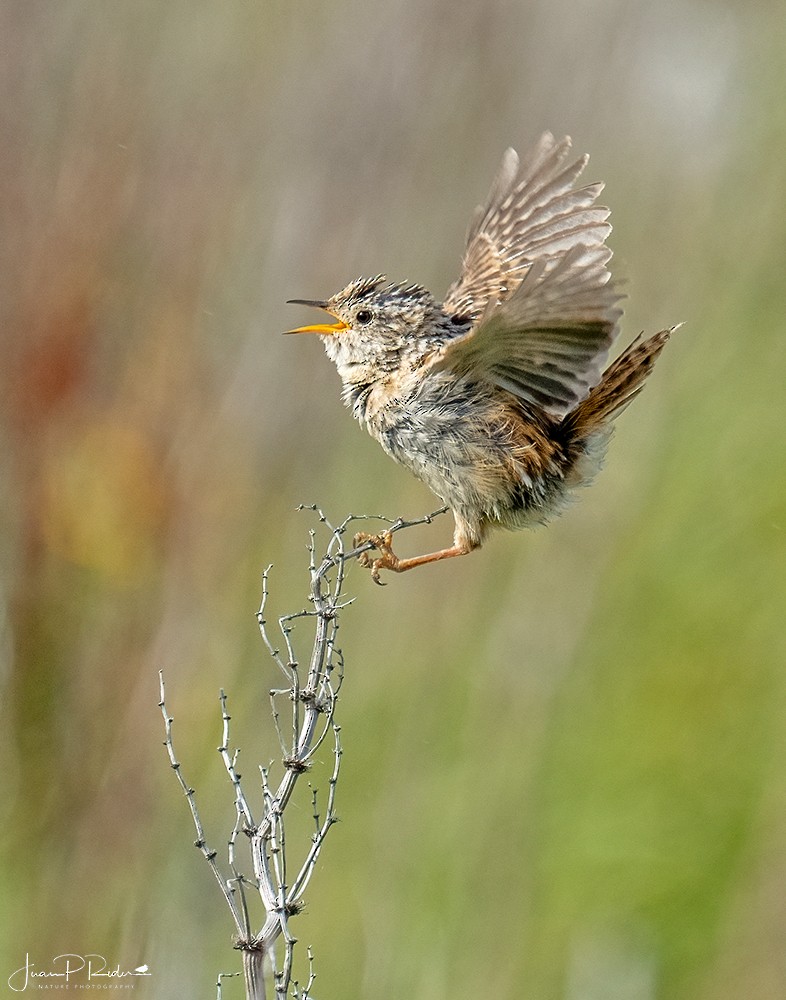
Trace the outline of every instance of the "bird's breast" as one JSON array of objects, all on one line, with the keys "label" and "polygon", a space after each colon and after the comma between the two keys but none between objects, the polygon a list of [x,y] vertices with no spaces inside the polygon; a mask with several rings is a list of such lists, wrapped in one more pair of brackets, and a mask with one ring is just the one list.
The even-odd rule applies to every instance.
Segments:
[{"label": "bird's breast", "polygon": [[346,372],[341,372],[343,385],[343,400],[351,409],[354,416],[376,437],[376,428],[386,425],[391,419],[395,422],[401,404],[411,397],[415,388],[411,383],[411,377],[399,372],[377,373],[364,369],[360,369],[349,377]]},{"label": "bird's breast", "polygon": [[491,469],[499,470],[504,463],[509,440],[498,404],[471,384],[459,380],[432,376],[427,379],[401,380],[398,386],[388,385],[370,392],[363,422],[389,455],[408,468],[444,499],[455,501],[457,492],[479,477],[485,477]]}]

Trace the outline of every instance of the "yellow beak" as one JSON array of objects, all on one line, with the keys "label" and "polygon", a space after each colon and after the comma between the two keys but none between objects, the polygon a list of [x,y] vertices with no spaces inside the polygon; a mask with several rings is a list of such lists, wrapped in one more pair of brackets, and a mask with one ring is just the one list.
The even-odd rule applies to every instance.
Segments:
[{"label": "yellow beak", "polygon": [[[348,329],[348,325],[340,320],[334,324],[318,324],[308,325],[290,330],[284,332],[287,334],[299,334],[310,333],[322,335],[334,335]],[[325,301],[296,299],[294,300],[288,300],[288,304],[300,304],[315,307],[330,312]]]},{"label": "yellow beak", "polygon": [[341,321],[335,324],[315,324],[292,329],[285,332],[285,335],[311,333],[325,335],[336,334],[348,328],[346,324]]}]

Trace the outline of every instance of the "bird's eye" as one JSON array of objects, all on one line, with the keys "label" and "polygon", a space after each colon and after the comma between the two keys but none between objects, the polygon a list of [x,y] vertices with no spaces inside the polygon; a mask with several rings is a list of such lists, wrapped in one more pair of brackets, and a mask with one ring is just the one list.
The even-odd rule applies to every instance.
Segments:
[{"label": "bird's eye", "polygon": [[366,309],[360,309],[356,315],[356,321],[361,325],[367,325],[371,322],[373,318],[373,314],[370,310]]}]

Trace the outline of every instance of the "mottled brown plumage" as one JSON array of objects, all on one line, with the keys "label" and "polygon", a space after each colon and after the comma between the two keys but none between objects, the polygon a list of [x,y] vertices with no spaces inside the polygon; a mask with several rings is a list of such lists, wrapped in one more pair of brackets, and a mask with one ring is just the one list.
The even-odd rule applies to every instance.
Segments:
[{"label": "mottled brown plumage", "polygon": [[290,332],[317,332],[342,379],[344,401],[385,450],[424,482],[453,509],[456,525],[452,547],[409,559],[398,559],[387,535],[358,537],[373,543],[379,555],[365,561],[378,583],[380,569],[400,571],[477,549],[491,527],[517,528],[544,522],[560,511],[576,487],[589,483],[600,466],[616,415],[639,391],[672,330],[665,330],[642,342],[641,337],[604,371],[622,309],[607,267],[611,252],[604,243],[611,230],[608,209],[594,205],[603,185],[574,186],[589,158],[569,162],[570,139],[556,140],[547,132],[522,163],[512,149],[507,151],[486,203],[477,209],[470,225],[460,274],[440,304],[427,290],[415,284],[388,284],[384,275],[356,280],[326,301],[290,300],[327,310],[338,322],[306,326]]}]

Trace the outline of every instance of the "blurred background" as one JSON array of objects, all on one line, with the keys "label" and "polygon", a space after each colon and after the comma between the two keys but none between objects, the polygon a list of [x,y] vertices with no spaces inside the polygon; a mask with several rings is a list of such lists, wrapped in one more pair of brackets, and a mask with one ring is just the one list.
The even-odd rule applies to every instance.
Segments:
[{"label": "blurred background", "polygon": [[[543,1000],[761,1000],[786,996],[786,525],[784,273],[786,254],[786,6],[774,0],[453,2],[312,2],[27,0],[0,6],[0,217],[0,463],[0,851],[0,992],[26,956],[45,967],[60,952],[99,952],[124,968],[150,964],[134,995],[161,998],[212,996],[217,970],[240,968],[222,898],[193,843],[189,813],[165,760],[156,675],[165,669],[178,753],[198,794],[211,842],[223,849],[234,811],[220,763],[218,688],[226,686],[248,773],[277,754],[266,690],[279,681],[255,629],[262,567],[273,562],[271,611],[297,611],[306,601],[309,516],[294,507],[316,501],[337,521],[350,511],[416,516],[438,505],[425,488],[389,460],[341,407],[338,378],[316,339],[280,336],[309,318],[286,298],[327,296],[360,274],[421,281],[440,295],[457,273],[466,225],[509,144],[523,150],[547,127],[593,155],[585,179],[606,181],[616,272],[628,290],[623,339],[684,320],[642,397],[624,414],[597,485],[547,531],[494,537],[480,553],[375,586],[353,567],[342,631],[347,673],[340,709],[345,751],[339,815],[295,932],[315,950],[317,997],[458,998],[485,995]],[[403,555],[443,545],[452,533],[450,517],[402,536]]]}]

